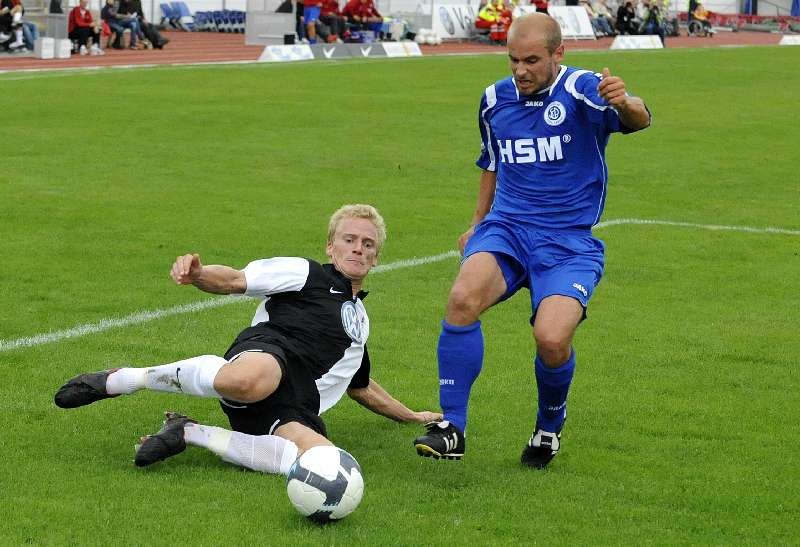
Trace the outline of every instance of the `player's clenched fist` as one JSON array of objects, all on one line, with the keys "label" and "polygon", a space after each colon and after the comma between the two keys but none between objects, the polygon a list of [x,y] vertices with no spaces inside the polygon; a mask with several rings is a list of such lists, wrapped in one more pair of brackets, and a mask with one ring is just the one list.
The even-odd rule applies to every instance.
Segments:
[{"label": "player's clenched fist", "polygon": [[197,279],[202,269],[199,254],[188,254],[177,257],[170,273],[173,280],[180,285],[186,285],[191,284]]},{"label": "player's clenched fist", "polygon": [[626,89],[624,81],[619,77],[611,75],[607,67],[602,70],[602,79],[598,87],[598,94],[606,100],[611,105],[615,107],[625,106],[626,100]]}]

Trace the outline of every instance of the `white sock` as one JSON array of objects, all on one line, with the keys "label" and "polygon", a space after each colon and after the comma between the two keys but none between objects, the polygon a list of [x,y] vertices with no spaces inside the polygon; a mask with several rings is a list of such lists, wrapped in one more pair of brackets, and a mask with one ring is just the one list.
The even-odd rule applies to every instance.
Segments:
[{"label": "white sock", "polygon": [[108,375],[106,383],[106,390],[108,394],[130,394],[145,387],[145,377],[147,368],[122,368]]},{"label": "white sock", "polygon": [[298,454],[298,449],[295,443],[282,437],[274,435],[264,435],[256,436],[228,430],[223,428],[198,424],[187,424],[184,431],[187,444],[206,448],[218,455],[225,461],[246,468],[265,473],[288,475],[289,469],[296,459]]},{"label": "white sock", "polygon": [[159,366],[143,368],[123,368],[109,375],[107,380],[106,389],[109,394],[129,394],[144,388],[158,391],[188,394],[205,397],[222,398],[213,387],[214,379],[221,368],[227,361],[222,357],[211,355],[204,355]]}]

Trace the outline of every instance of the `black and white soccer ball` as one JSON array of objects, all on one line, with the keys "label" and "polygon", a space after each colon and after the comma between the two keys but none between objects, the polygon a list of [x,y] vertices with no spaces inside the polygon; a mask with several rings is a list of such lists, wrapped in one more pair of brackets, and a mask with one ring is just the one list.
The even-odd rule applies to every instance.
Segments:
[{"label": "black and white soccer ball", "polygon": [[303,453],[294,463],[289,472],[287,482],[287,491],[290,501],[300,513],[319,524],[341,519],[353,512],[359,504],[363,496],[364,484],[360,466],[350,453],[333,446],[315,446]]}]

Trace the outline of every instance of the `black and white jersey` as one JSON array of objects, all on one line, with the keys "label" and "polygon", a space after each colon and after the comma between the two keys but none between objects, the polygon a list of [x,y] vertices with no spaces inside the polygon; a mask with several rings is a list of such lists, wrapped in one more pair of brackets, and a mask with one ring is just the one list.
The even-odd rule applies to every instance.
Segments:
[{"label": "black and white jersey", "polygon": [[350,281],[330,264],[321,264],[309,259],[294,257],[279,257],[253,261],[243,269],[247,284],[245,295],[264,299],[259,305],[250,326],[237,336],[237,343],[252,338],[270,338],[286,352],[288,366],[305,366],[316,380],[320,398],[320,414],[338,402],[348,387],[361,388],[368,386],[370,365],[366,345],[369,334],[369,319],[362,301],[367,292],[360,291],[354,298]]}]

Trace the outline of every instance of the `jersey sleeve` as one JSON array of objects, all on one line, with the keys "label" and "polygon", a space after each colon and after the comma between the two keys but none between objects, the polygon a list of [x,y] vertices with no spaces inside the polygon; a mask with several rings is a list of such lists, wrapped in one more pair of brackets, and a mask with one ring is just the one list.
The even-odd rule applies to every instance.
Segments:
[{"label": "jersey sleeve", "polygon": [[275,257],[277,258],[262,259],[251,262],[242,270],[245,275],[247,285],[245,295],[255,297],[265,297],[269,295],[284,292],[300,291],[305,285],[309,276],[310,265],[307,259],[295,257]]},{"label": "jersey sleeve", "polygon": [[597,88],[601,80],[601,75],[587,71],[576,71],[569,78],[565,86],[575,99],[581,102],[591,123],[597,126],[608,134],[616,132],[629,133],[634,131],[621,123],[617,111],[612,107],[599,95]]},{"label": "jersey sleeve", "polygon": [[496,163],[496,159],[498,155],[497,145],[496,141],[493,137],[489,121],[492,109],[497,104],[495,84],[486,89],[479,105],[478,118],[478,123],[481,140],[481,150],[479,158],[476,161],[476,165],[482,169],[494,172],[497,168]]},{"label": "jersey sleeve", "polygon": [[359,368],[351,379],[348,389],[361,389],[366,388],[369,384],[370,376],[369,378],[370,368],[370,359],[366,345],[364,346],[364,352],[361,364]]}]

